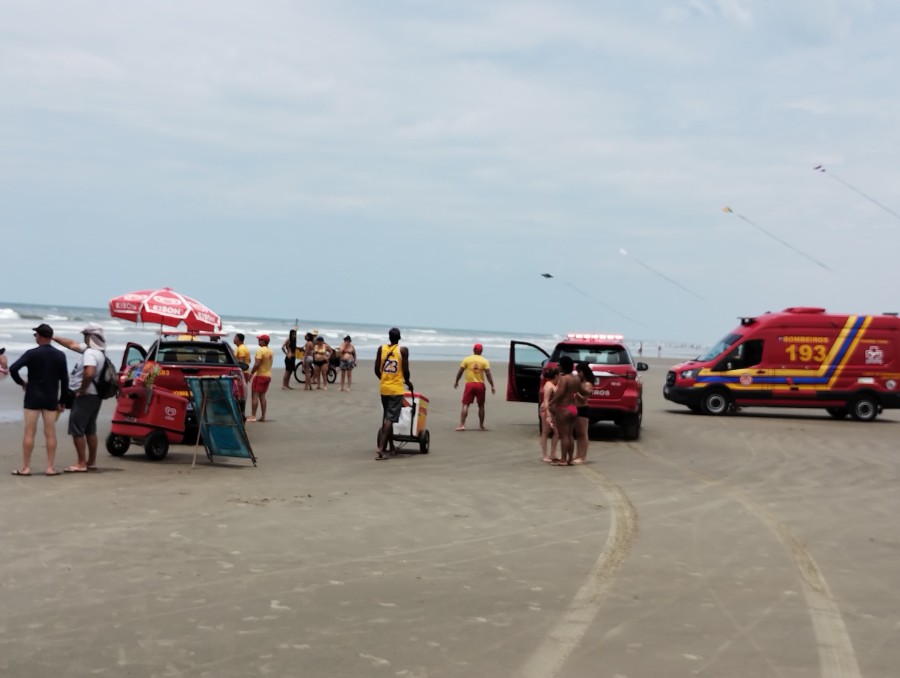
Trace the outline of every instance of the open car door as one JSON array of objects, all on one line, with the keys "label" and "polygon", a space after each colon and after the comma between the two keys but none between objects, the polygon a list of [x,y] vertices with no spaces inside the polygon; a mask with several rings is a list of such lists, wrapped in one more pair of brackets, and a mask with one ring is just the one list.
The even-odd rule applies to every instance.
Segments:
[{"label": "open car door", "polygon": [[122,362],[120,366],[120,375],[123,375],[129,367],[145,361],[147,353],[145,349],[140,345],[132,342],[128,342],[123,353]]},{"label": "open car door", "polygon": [[550,358],[549,354],[541,348],[533,344],[519,341],[510,341],[507,388],[507,401],[538,403],[542,371],[545,364]]}]

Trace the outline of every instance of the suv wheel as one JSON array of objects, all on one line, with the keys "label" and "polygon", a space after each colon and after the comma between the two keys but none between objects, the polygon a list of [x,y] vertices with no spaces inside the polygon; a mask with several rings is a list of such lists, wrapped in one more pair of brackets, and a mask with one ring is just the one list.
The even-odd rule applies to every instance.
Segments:
[{"label": "suv wheel", "polygon": [[639,399],[638,404],[638,408],[636,412],[625,416],[622,420],[622,431],[624,440],[635,440],[639,439],[642,420],[642,403]]}]

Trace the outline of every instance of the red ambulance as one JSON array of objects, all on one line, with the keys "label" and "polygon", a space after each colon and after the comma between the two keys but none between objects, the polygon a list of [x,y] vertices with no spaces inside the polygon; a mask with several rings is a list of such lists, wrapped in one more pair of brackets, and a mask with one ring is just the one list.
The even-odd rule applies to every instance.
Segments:
[{"label": "red ambulance", "polygon": [[722,415],[741,406],[823,408],[836,419],[850,416],[859,421],[872,421],[883,409],[900,408],[900,320],[896,314],[868,315],[848,315],[828,314],[823,308],[793,307],[779,312],[741,319],[740,325],[705,353],[693,360],[676,365],[668,371],[663,392],[666,399],[705,414]]}]

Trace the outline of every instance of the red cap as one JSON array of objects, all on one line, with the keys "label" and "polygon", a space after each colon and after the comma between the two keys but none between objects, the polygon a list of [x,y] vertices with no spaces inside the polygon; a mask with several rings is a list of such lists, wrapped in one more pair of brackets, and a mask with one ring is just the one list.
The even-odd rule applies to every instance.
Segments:
[{"label": "red cap", "polygon": [[473,351],[476,353],[481,353],[483,350],[483,345],[480,343],[475,343],[473,347]]},{"label": "red cap", "polygon": [[270,341],[270,336],[267,334],[262,334],[257,336],[257,339],[260,340]]}]

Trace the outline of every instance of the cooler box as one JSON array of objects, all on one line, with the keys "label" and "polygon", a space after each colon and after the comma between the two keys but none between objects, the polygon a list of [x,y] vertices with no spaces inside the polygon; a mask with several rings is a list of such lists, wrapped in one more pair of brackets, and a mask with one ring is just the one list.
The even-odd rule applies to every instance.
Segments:
[{"label": "cooler box", "polygon": [[169,431],[184,431],[188,400],[166,389],[158,388],[152,388],[150,401],[145,421],[146,425]]},{"label": "cooler box", "polygon": [[120,393],[116,403],[116,418],[122,418],[126,417],[135,418],[142,417],[145,413],[147,408],[148,394],[148,390],[142,386],[125,386],[120,389]]},{"label": "cooler box", "polygon": [[[393,431],[395,436],[410,436],[417,437],[421,435],[426,431],[427,423],[427,414],[429,402],[428,398],[422,394],[417,392],[411,393],[406,391],[403,395],[403,402],[399,421],[393,425]],[[413,424],[411,420],[413,404],[415,404],[416,420]]]}]

